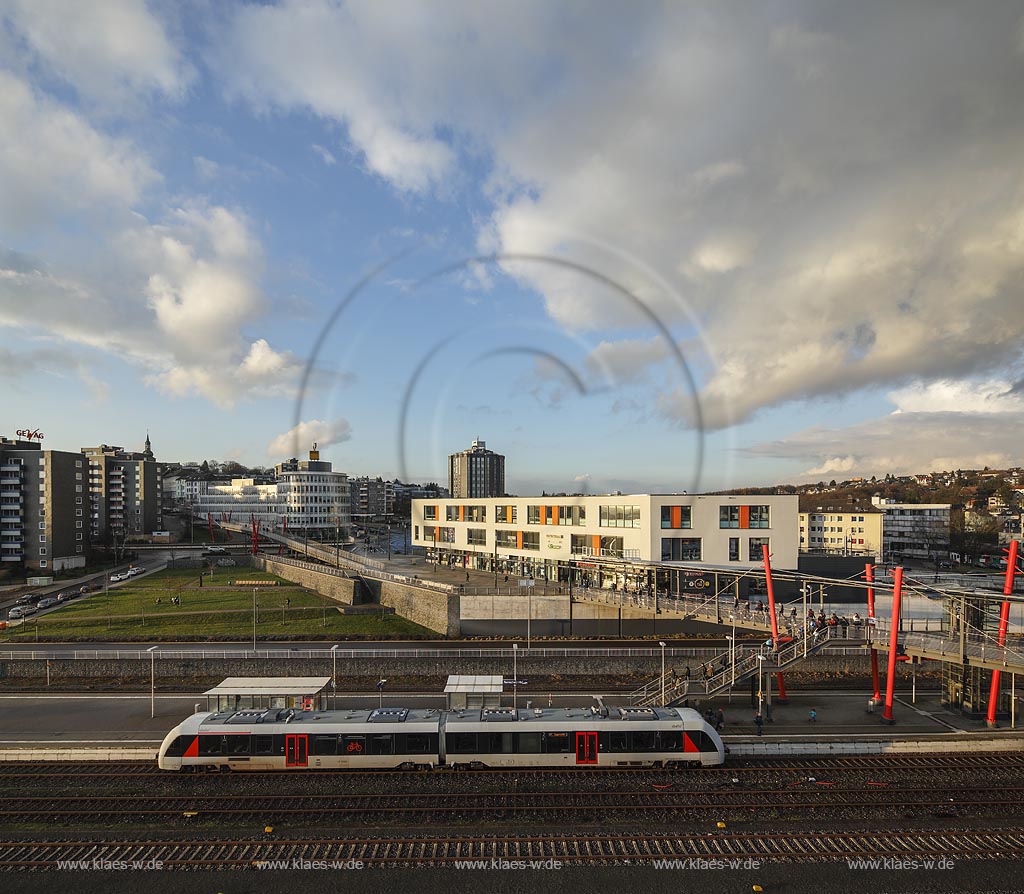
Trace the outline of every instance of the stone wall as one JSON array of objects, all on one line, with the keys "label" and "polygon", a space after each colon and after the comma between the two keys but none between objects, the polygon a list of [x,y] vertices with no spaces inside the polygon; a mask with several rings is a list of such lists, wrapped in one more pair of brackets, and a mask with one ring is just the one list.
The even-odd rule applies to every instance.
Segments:
[{"label": "stone wall", "polygon": [[317,592],[337,602],[347,605],[360,604],[364,587],[359,579],[308,569],[267,557],[252,557],[253,566],[289,581]]},{"label": "stone wall", "polygon": [[456,594],[440,592],[394,581],[383,581],[365,577],[363,581],[369,592],[372,600],[393,609],[398,615],[446,637],[454,638],[460,636],[460,597]]}]

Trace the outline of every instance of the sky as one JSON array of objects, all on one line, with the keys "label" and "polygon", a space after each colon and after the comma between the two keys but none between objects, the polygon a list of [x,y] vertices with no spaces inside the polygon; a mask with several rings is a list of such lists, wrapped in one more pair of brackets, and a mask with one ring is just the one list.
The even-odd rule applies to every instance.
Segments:
[{"label": "sky", "polygon": [[0,20],[0,436],[38,428],[48,449],[73,450],[103,442],[140,450],[147,430],[160,461],[231,460],[265,466],[318,445],[340,471],[414,481],[446,480],[446,456],[479,438],[504,455],[510,493],[690,491],[1024,463],[1024,11],[1019,2],[796,3],[424,2],[3,0]]}]

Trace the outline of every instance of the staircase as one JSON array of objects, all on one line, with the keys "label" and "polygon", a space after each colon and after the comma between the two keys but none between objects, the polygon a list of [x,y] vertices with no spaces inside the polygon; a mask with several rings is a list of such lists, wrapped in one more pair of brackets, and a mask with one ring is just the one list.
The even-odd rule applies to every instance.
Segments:
[{"label": "staircase", "polygon": [[[664,706],[673,707],[690,698],[705,699],[728,690],[760,673],[770,673],[781,671],[802,661],[805,656],[805,644],[802,638],[783,645],[777,652],[770,652],[765,646],[758,649],[739,649],[734,656],[734,664],[730,664],[730,654],[728,649],[710,661],[715,669],[710,676],[685,680],[672,671],[667,672],[663,679],[661,675],[629,695],[630,704],[641,707],[652,707],[662,703],[662,692],[664,687]],[[808,657],[822,649],[832,638],[841,638],[836,627],[825,627],[816,635],[807,636],[806,653]]]}]

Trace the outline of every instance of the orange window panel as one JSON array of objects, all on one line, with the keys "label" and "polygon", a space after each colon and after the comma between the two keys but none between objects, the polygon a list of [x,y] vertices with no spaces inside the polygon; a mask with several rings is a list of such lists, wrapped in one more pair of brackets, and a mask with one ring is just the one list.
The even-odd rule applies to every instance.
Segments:
[{"label": "orange window panel", "polygon": [[439,526],[434,528],[434,538],[435,544],[440,541],[439,540],[440,534],[440,530]]},{"label": "orange window panel", "polygon": [[466,507],[463,505],[459,505],[459,520],[460,522],[465,520],[465,511]]},{"label": "orange window panel", "polygon": [[592,535],[592,548],[595,555],[600,555],[601,547],[601,535]]},{"label": "orange window panel", "polygon": [[681,516],[681,506],[673,506],[671,509],[671,527],[674,529],[679,529],[682,527]]},{"label": "orange window panel", "polygon": [[523,531],[516,531],[517,543],[517,549],[522,550],[523,548]]},{"label": "orange window panel", "polygon": [[555,525],[559,524],[559,506],[551,506],[551,524]]},{"label": "orange window panel", "polygon": [[746,505],[742,505],[740,508],[740,529],[749,529],[750,511],[750,507]]}]

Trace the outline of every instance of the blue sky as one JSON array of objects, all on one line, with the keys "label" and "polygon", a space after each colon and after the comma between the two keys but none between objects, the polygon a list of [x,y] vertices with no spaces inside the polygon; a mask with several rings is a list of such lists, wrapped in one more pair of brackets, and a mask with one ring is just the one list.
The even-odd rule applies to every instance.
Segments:
[{"label": "blue sky", "polygon": [[902,5],[782,2],[771,6],[578,3],[272,3],[14,0],[0,8],[0,434],[39,427],[49,448],[68,449],[103,442],[138,448],[148,428],[159,459],[273,463],[319,440],[325,456],[348,473],[444,480],[446,455],[479,437],[506,455],[509,490],[690,490],[1021,463],[1024,320],[1024,113],[1024,26],[1018,3]]}]

